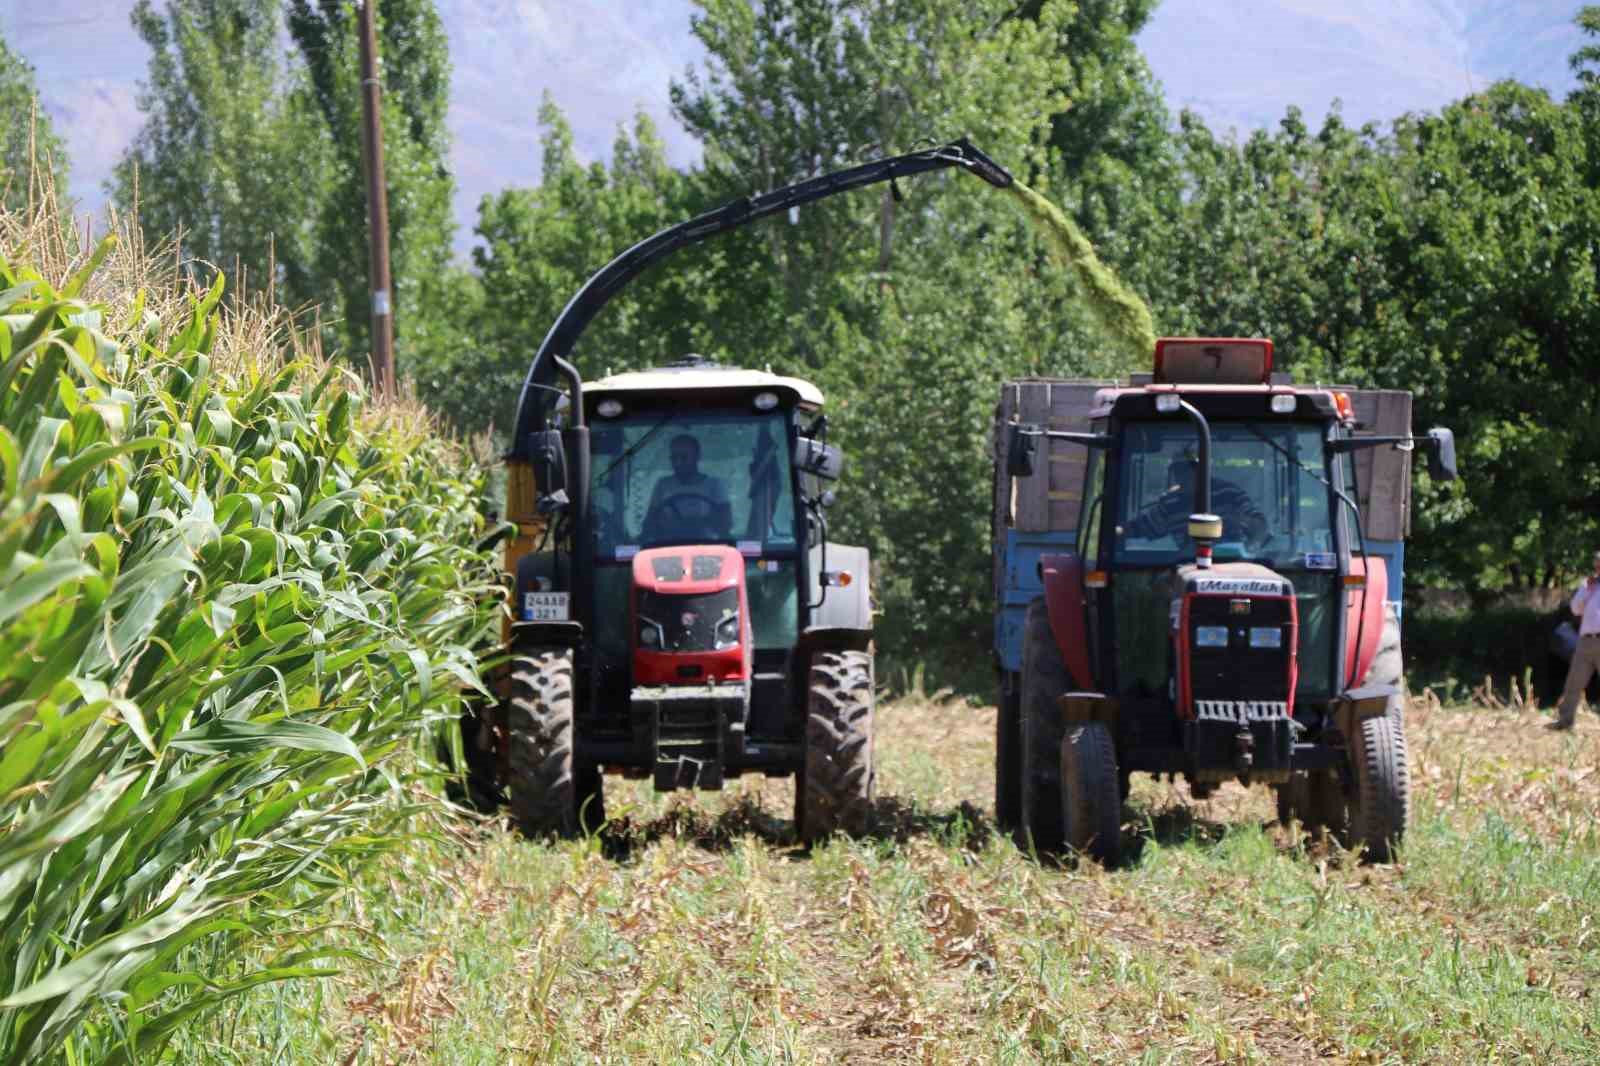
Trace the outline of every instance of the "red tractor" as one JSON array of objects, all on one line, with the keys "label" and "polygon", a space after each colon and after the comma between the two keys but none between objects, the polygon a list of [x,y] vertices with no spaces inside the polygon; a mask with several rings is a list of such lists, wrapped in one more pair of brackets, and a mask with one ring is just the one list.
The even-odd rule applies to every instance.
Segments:
[{"label": "red tractor", "polygon": [[[1378,861],[1387,860],[1404,833],[1410,805],[1404,734],[1399,604],[1409,451],[1423,444],[1435,480],[1455,477],[1454,441],[1449,429],[1411,436],[1409,395],[1293,385],[1272,371],[1272,343],[1261,339],[1166,338],[1156,342],[1154,372],[1123,384],[1042,383],[1052,399],[1037,400],[1038,381],[1007,384],[1016,402],[1002,413],[1004,477],[997,478],[996,574],[1001,595],[996,649],[1003,673],[996,770],[998,815],[1026,844],[1048,852],[1066,847],[1112,864],[1121,854],[1121,809],[1132,771],[1184,776],[1197,799],[1225,780],[1267,784],[1277,790],[1279,817],[1337,833]],[[1378,434],[1357,420],[1357,402],[1378,412]],[[1046,470],[1034,470],[1038,441],[1056,450]],[[1384,518],[1362,513],[1359,498]],[[1358,468],[1374,482],[1358,485]]]}]

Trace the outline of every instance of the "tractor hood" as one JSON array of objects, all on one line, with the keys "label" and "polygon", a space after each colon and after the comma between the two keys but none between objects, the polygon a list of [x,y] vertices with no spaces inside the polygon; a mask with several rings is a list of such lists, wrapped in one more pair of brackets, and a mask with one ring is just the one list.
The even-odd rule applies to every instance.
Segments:
[{"label": "tractor hood", "polygon": [[1291,583],[1273,570],[1260,564],[1247,562],[1226,562],[1204,568],[1191,564],[1178,567],[1183,594],[1281,597],[1294,595]]},{"label": "tractor hood", "polygon": [[642,550],[635,555],[632,562],[632,575],[635,588],[644,591],[673,595],[701,595],[738,587],[744,571],[744,559],[736,549],[725,545],[698,545],[665,547]]}]

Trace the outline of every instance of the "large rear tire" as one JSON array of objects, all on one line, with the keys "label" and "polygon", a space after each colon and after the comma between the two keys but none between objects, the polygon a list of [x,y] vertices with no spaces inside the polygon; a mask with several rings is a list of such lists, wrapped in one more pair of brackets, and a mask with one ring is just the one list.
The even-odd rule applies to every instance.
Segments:
[{"label": "large rear tire", "polygon": [[1073,850],[1096,859],[1109,868],[1120,859],[1121,798],[1114,741],[1107,727],[1102,722],[1088,722],[1068,729],[1060,747],[1060,776],[1062,784],[1062,817],[1065,844]]},{"label": "large rear tire", "polygon": [[604,821],[602,782],[598,767],[577,765],[574,759],[573,651],[564,647],[533,647],[518,654],[512,659],[507,719],[510,773],[508,788],[511,811],[520,828],[530,835],[573,837],[598,830]]},{"label": "large rear tire", "polygon": [[1350,753],[1355,779],[1355,793],[1350,802],[1350,843],[1363,848],[1368,858],[1376,863],[1392,861],[1395,846],[1401,842],[1408,824],[1410,811],[1409,776],[1401,697],[1395,696],[1386,714],[1365,719],[1360,723],[1357,736],[1351,739]]},{"label": "large rear tire", "polygon": [[1021,765],[1020,684],[1019,675],[1007,673],[1002,687],[1000,703],[997,711],[995,809],[996,824],[1004,831],[1012,831],[1018,826],[1022,790]]},{"label": "large rear tire", "polygon": [[1020,706],[1020,786],[1017,839],[1019,846],[1046,853],[1059,851],[1064,843],[1063,806],[1061,783],[1061,750],[1065,729],[1058,698],[1070,689],[1069,676],[1051,628],[1045,602],[1041,597],[1030,604],[1025,617]]},{"label": "large rear tire", "polygon": [[874,689],[873,656],[865,651],[819,652],[811,663],[803,770],[796,777],[796,833],[801,842],[810,844],[837,832],[860,835],[869,829],[875,786],[873,729],[874,725]]}]

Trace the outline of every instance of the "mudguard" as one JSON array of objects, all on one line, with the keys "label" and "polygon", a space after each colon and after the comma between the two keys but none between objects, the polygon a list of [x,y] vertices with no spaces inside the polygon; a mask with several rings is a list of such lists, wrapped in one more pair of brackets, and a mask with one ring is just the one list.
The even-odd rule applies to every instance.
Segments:
[{"label": "mudguard", "polygon": [[810,576],[808,596],[823,595],[822,604],[810,612],[808,630],[863,630],[869,637],[873,627],[870,588],[870,554],[867,548],[828,542],[826,550],[826,569],[834,572],[847,571],[851,576],[851,584],[844,586],[819,587],[824,553],[814,546],[809,553],[808,570]]},{"label": "mudguard", "polygon": [[1077,689],[1091,691],[1098,689],[1088,652],[1086,606],[1083,581],[1083,561],[1076,553],[1042,555],[1040,562],[1045,601],[1052,631],[1063,659]]},{"label": "mudguard", "polygon": [[1347,588],[1345,595],[1345,687],[1354,685],[1367,676],[1379,646],[1385,623],[1384,605],[1388,587],[1387,564],[1382,556],[1351,556],[1350,574],[1365,575],[1365,587]]}]

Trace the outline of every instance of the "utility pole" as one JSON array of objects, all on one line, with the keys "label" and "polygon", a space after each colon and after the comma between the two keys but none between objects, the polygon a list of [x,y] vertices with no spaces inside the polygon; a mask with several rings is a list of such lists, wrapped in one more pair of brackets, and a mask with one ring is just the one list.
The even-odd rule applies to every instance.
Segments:
[{"label": "utility pole", "polygon": [[375,23],[375,0],[362,0],[360,8],[360,52],[363,120],[363,158],[367,189],[369,232],[369,271],[371,314],[371,358],[375,392],[380,399],[395,395],[395,371],[393,357],[393,325],[388,222]]}]

